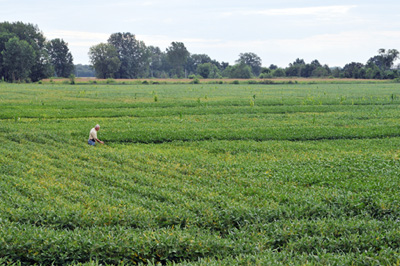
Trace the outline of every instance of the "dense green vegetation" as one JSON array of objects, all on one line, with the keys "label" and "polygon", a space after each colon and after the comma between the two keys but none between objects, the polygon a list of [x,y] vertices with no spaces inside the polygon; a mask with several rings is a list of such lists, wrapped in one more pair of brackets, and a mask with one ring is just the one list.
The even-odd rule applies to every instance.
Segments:
[{"label": "dense green vegetation", "polygon": [[379,49],[377,55],[370,58],[365,64],[357,62],[348,63],[343,67],[330,67],[326,64],[322,65],[317,59],[307,63],[302,59],[298,58],[286,68],[280,68],[272,63],[269,67],[262,67],[262,59],[253,52],[240,53],[233,66],[226,62],[219,62],[204,54],[191,54],[182,42],[172,42],[164,53],[159,47],[146,46],[144,42],[136,39],[135,35],[129,33],[112,33],[107,43],[101,43],[90,48],[89,54],[90,60],[96,72],[96,78],[122,78],[126,79],[139,78],[211,78],[232,78],[237,79],[295,77],[309,78],[314,77],[325,77],[367,79],[400,79],[399,66],[394,65],[399,56],[399,52],[395,49]]},{"label": "dense green vegetation", "polygon": [[[400,261],[399,229],[400,201],[398,190],[400,183],[400,125],[400,92],[396,83],[360,84],[285,84],[279,85],[209,84],[118,85],[0,84],[0,264],[123,264],[227,265],[314,264],[394,265]],[[101,126],[98,137],[107,144],[93,147],[86,144],[90,129],[98,122]]]},{"label": "dense green vegetation", "polygon": [[53,76],[62,77],[88,77],[126,79],[149,78],[166,78],[217,79],[224,78],[243,79],[258,78],[265,79],[287,77],[301,77],[305,78],[316,77],[367,79],[381,79],[396,80],[400,79],[399,65],[394,65],[399,57],[399,50],[379,48],[378,54],[370,58],[366,63],[354,62],[349,63],[342,67],[330,67],[326,64],[322,64],[316,59],[308,63],[299,58],[285,68],[280,68],[272,63],[269,67],[262,67],[262,60],[257,54],[250,52],[241,53],[233,66],[226,62],[220,62],[205,54],[191,54],[182,42],[173,42],[164,52],[158,47],[147,45],[142,41],[138,40],[134,34],[128,32],[111,34],[106,43],[101,43],[90,47],[88,52],[91,65],[74,65],[73,56],[69,50],[67,41],[57,38],[49,41],[36,25],[19,22],[0,22],[0,80],[9,82],[26,83],[39,81]]},{"label": "dense green vegetation", "polygon": [[46,38],[37,26],[32,24],[26,24],[22,22],[0,22],[0,78],[2,81],[15,82],[27,82],[36,81],[56,75],[59,77],[67,77],[74,72],[73,58],[68,48],[68,44],[61,39],[46,40]]}]

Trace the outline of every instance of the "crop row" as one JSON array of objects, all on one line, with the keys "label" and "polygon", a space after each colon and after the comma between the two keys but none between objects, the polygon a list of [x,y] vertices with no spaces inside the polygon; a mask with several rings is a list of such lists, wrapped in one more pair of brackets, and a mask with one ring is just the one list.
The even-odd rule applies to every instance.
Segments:
[{"label": "crop row", "polygon": [[121,227],[95,227],[90,230],[78,229],[71,231],[54,231],[44,228],[25,225],[21,226],[15,223],[1,223],[0,240],[0,256],[15,261],[20,260],[25,263],[64,264],[75,262],[87,262],[91,260],[99,260],[105,263],[135,263],[151,261],[157,261],[161,262],[191,260],[196,258],[218,257],[223,258],[244,256],[254,254],[261,255],[272,251],[290,254],[328,254],[345,255],[363,254],[378,258],[377,254],[392,253],[390,257],[380,258],[382,262],[389,261],[393,264],[398,257],[395,251],[399,249],[398,240],[400,233],[395,225],[389,226],[381,222],[371,221],[341,220],[300,221],[296,220],[285,223],[273,223],[266,225],[260,232],[245,228],[238,230],[232,230],[228,236],[223,237],[193,228],[184,230],[177,228],[150,230],[139,230]]},{"label": "crop row", "polygon": [[[91,127],[98,123],[102,126],[99,137],[109,143],[158,143],[176,141],[229,140],[253,140],[257,141],[276,140],[291,140],[295,141],[304,140],[338,139],[376,138],[395,137],[399,136],[399,127],[397,122],[398,108],[391,108],[383,109],[379,108],[369,110],[365,109],[350,111],[345,111],[286,113],[249,113],[223,114],[134,117],[62,119],[20,119],[3,121],[0,125],[0,132],[4,133],[4,137],[16,142],[29,141],[44,143],[48,140],[55,139],[61,134],[72,141],[78,140],[84,142]],[[26,127],[34,127],[35,131],[20,130]]]}]

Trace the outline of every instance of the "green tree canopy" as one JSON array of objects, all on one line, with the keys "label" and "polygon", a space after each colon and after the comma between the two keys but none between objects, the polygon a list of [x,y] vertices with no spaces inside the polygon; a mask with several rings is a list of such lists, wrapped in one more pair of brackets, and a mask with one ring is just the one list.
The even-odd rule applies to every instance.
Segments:
[{"label": "green tree canopy", "polygon": [[343,74],[345,78],[363,78],[359,76],[360,70],[365,66],[361,63],[353,62],[352,63],[346,64],[343,69]]},{"label": "green tree canopy", "polygon": [[203,64],[199,64],[197,67],[197,73],[204,78],[219,78],[221,77],[218,67],[211,63],[205,63]]},{"label": "green tree canopy", "polygon": [[261,72],[261,68],[262,62],[261,58],[257,55],[254,53],[249,52],[245,53],[241,53],[239,54],[239,58],[240,59],[236,60],[236,63],[243,63],[251,67],[252,72],[255,76],[259,76]]},{"label": "green tree canopy", "polygon": [[16,22],[12,23],[8,22],[2,22],[4,23],[0,23],[0,32],[10,33],[17,37],[21,40],[24,40],[28,42],[32,47],[35,51],[39,49],[41,49],[45,47],[46,38],[40,30],[37,25],[30,24],[30,23],[26,24],[22,22]]},{"label": "green tree canopy", "polygon": [[147,48],[149,56],[149,76],[152,77],[161,77],[161,74],[163,70],[163,63],[167,60],[162,59],[166,56],[165,55],[161,50],[159,47],[152,46],[148,46]]},{"label": "green tree canopy", "polygon": [[114,46],[117,52],[119,59],[121,63],[119,70],[115,74],[115,78],[136,78],[144,76],[148,71],[150,61],[150,55],[148,51],[144,42],[136,39],[135,35],[128,32],[126,33],[116,33],[112,34],[108,40],[108,43]]},{"label": "green tree canopy", "polygon": [[252,77],[252,72],[251,67],[243,62],[241,62],[237,64],[236,65],[227,67],[224,72],[224,76],[226,76],[230,78],[234,78],[247,79]]},{"label": "green tree canopy", "polygon": [[302,59],[297,58],[294,62],[289,64],[289,66],[304,65],[306,64],[304,60]]},{"label": "green tree canopy", "polygon": [[289,67],[285,69],[285,72],[286,76],[293,77],[301,77],[303,71],[306,66],[305,60],[297,58],[294,62],[289,64]]},{"label": "green tree canopy", "polygon": [[272,75],[275,77],[285,77],[286,75],[286,74],[285,70],[281,68],[276,68],[278,69],[273,70]]},{"label": "green tree canopy", "polygon": [[212,62],[212,60],[208,55],[204,54],[192,54],[188,56],[185,66],[186,69],[189,74],[199,74],[197,71],[199,65]]},{"label": "green tree canopy", "polygon": [[73,57],[68,48],[68,44],[61,39],[57,38],[50,41],[46,44],[47,49],[53,66],[56,74],[59,77],[68,77],[74,73]]},{"label": "green tree canopy", "polygon": [[[16,22],[12,23],[8,22],[4,22],[0,24],[0,53],[5,50],[5,46],[8,41],[12,38],[17,37],[21,41],[26,41],[31,48],[33,49],[35,57],[34,59],[34,63],[29,65],[31,69],[27,72],[21,74],[20,76],[24,76],[29,73],[27,78],[33,81],[35,81],[51,76],[51,64],[45,45],[46,39],[42,32],[39,30],[38,26],[31,24],[26,24],[22,22]],[[0,56],[0,77],[4,77],[7,81],[10,78],[8,66],[4,65],[3,56]]]},{"label": "green tree canopy", "polygon": [[274,70],[278,68],[278,66],[273,64],[272,63],[269,67],[270,70]]},{"label": "green tree canopy", "polygon": [[375,64],[379,69],[384,70],[388,70],[393,67],[394,63],[399,57],[399,51],[395,49],[389,49],[386,51],[387,50],[382,48],[378,50],[379,55],[373,57],[368,60],[367,65],[372,68],[372,64]]},{"label": "green tree canopy", "polygon": [[35,63],[32,68],[30,78],[33,81],[37,81],[42,79],[45,78],[51,77],[54,73],[54,69],[52,66],[50,58],[46,49],[40,49],[40,50],[36,52],[36,56]]},{"label": "green tree canopy", "polygon": [[312,71],[311,76],[316,77],[324,77],[329,75],[329,72],[327,68],[321,66],[316,68]]},{"label": "green tree canopy", "polygon": [[168,47],[166,51],[167,57],[168,60],[172,67],[172,75],[176,75],[179,77],[183,77],[184,75],[184,64],[186,63],[187,59],[190,54],[183,43],[181,42],[172,42],[170,47]]},{"label": "green tree canopy", "polygon": [[5,72],[5,76],[7,80],[13,81],[22,81],[27,79],[31,73],[31,69],[35,62],[36,55],[34,50],[28,42],[24,40],[21,40],[17,37],[13,37],[6,42],[4,51],[1,52],[3,59],[3,67],[6,71]]},{"label": "green tree canopy", "polygon": [[115,73],[119,70],[121,63],[120,59],[118,57],[118,53],[113,45],[104,43],[100,43],[100,44],[90,47],[89,54],[90,61],[94,68],[96,72],[96,77],[101,78],[113,78]]}]

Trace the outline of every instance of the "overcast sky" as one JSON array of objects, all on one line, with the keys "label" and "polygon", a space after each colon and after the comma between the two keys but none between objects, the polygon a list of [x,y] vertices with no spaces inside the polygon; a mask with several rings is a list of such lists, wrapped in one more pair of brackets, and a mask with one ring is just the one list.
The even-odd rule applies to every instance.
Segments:
[{"label": "overcast sky", "polygon": [[252,52],[261,57],[263,66],[274,64],[284,68],[297,58],[302,58],[308,63],[315,59],[330,66],[342,66],[353,61],[364,63],[371,57],[377,54],[378,48],[395,49],[400,50],[400,0],[337,0],[333,1],[315,0],[198,0],[115,0],[111,1],[101,0],[70,0],[66,1],[52,0],[0,0],[0,21],[33,23],[38,25],[48,39],[61,38],[68,43],[74,58],[74,63],[89,64],[88,53],[89,47],[106,41],[111,34],[117,32],[130,32],[148,45],[159,46],[163,51],[174,41],[183,42],[191,54],[208,54],[211,58],[233,64],[240,53]]}]

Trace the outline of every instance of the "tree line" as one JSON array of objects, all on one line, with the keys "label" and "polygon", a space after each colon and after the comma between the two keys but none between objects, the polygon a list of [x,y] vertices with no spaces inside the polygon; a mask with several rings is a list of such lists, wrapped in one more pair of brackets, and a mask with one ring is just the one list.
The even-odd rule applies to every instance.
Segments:
[{"label": "tree line", "polygon": [[38,27],[32,24],[27,24],[20,22],[11,23],[4,22],[0,24],[0,75],[1,79],[9,82],[24,81],[22,82],[36,81],[53,76],[65,77],[73,74],[74,70],[73,58],[68,48],[67,43],[60,39],[47,40]]},{"label": "tree line", "polygon": [[0,76],[3,80],[11,82],[33,82],[50,77],[68,77],[74,74],[78,76],[92,76],[94,72],[96,77],[101,78],[131,79],[140,78],[257,78],[292,77],[328,77],[366,79],[392,79],[400,77],[399,67],[395,68],[394,63],[399,57],[399,52],[395,49],[379,49],[378,54],[370,58],[366,63],[352,62],[342,68],[323,65],[317,60],[308,63],[299,58],[285,68],[280,68],[272,63],[269,67],[263,67],[261,58],[253,52],[240,53],[234,65],[224,62],[220,62],[204,54],[191,54],[182,42],[174,42],[164,51],[155,46],[148,46],[142,41],[138,40],[133,33],[112,33],[106,42],[91,46],[88,53],[91,65],[73,65],[73,57],[66,42],[60,39],[47,40],[37,26],[20,22],[2,22],[0,26]]},{"label": "tree line", "polygon": [[286,77],[326,77],[368,79],[392,79],[400,77],[399,69],[393,69],[394,62],[399,58],[399,52],[395,49],[380,49],[377,55],[369,59],[366,64],[352,62],[341,68],[337,67],[331,68],[327,65],[322,65],[317,59],[308,64],[302,59],[297,59],[286,68],[279,68],[273,64],[268,67],[262,67],[262,59],[254,53],[249,52],[240,54],[234,65],[224,62],[219,62],[204,54],[190,54],[183,42],[174,42],[163,52],[160,48],[152,46],[146,46],[144,42],[136,39],[135,35],[128,33],[114,33],[109,38],[107,43],[102,43],[91,47],[89,53],[90,60],[96,71],[96,76],[100,78],[146,78],[150,77],[161,78],[181,78],[185,77],[214,78],[263,78]]}]

